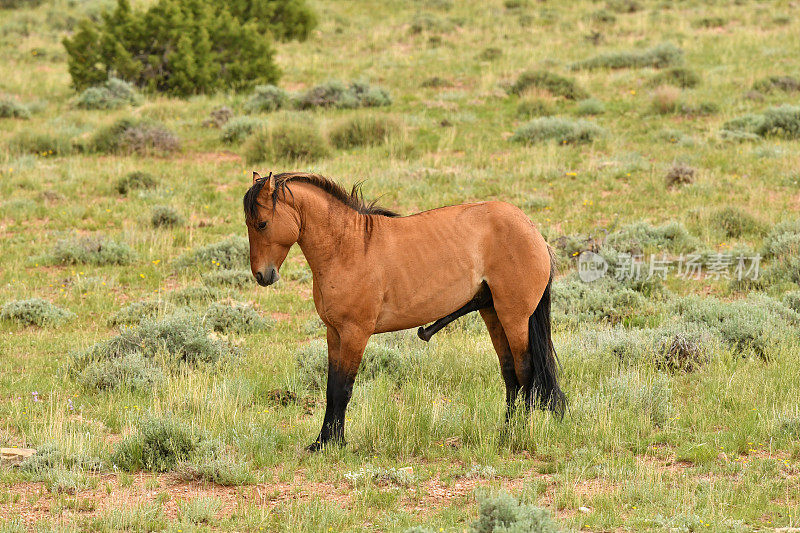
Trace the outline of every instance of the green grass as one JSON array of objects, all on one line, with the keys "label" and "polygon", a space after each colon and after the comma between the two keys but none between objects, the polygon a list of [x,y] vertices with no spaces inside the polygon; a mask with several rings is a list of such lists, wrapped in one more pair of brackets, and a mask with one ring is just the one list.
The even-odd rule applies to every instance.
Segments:
[{"label": "green grass", "polygon": [[[60,40],[100,4],[57,0],[3,11],[0,20],[0,226],[0,354],[0,447],[35,447],[41,453],[18,468],[0,463],[0,529],[299,531],[403,531],[414,526],[451,532],[472,528],[488,500],[527,521],[547,516],[561,529],[651,531],[749,531],[800,526],[798,279],[800,167],[796,90],[800,21],[784,3],[765,8],[753,0],[720,4],[620,0],[605,3],[475,2],[312,1],[321,23],[306,42],[277,44],[281,89],[180,99],[142,93],[132,106],[76,105]],[[464,317],[425,345],[411,331],[381,335],[371,340],[347,416],[347,447],[309,456],[302,449],[317,436],[324,412],[325,335],[313,303],[311,274],[297,247],[287,257],[279,283],[264,290],[252,281],[241,202],[253,172],[308,170],[331,176],[347,187],[364,180],[364,196],[406,214],[453,203],[498,199],[519,205],[555,246],[562,268],[554,289],[554,339],[571,408],[562,422],[540,412],[519,413],[503,433],[504,393],[495,353],[478,317]],[[581,283],[573,257],[594,249],[618,272],[624,253],[713,256],[750,250],[762,252],[764,278],[749,284],[714,278]],[[211,112],[227,105],[234,117],[221,128],[204,126]],[[68,320],[46,320],[57,308],[75,314]],[[606,134],[590,138],[579,134],[588,123]],[[401,128],[383,131],[382,116],[399,122]]]}]

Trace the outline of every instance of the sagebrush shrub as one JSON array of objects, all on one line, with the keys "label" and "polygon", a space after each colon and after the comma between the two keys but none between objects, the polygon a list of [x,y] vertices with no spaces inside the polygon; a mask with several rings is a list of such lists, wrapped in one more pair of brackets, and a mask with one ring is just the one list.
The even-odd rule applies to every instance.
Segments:
[{"label": "sagebrush shrub", "polygon": [[656,68],[664,68],[673,66],[683,62],[683,51],[671,43],[663,43],[643,51],[624,51],[603,53],[588,59],[571,64],[573,70],[606,68],[613,69],[649,67]]},{"label": "sagebrush shrub", "polygon": [[570,277],[553,284],[553,313],[558,316],[560,320],[577,323],[587,321],[603,321],[613,324],[620,323],[625,319],[641,311],[645,303],[645,298],[637,292],[631,289],[620,285],[610,278],[604,278],[590,283],[586,283],[574,277]]},{"label": "sagebrush shrub", "polygon": [[786,293],[783,298],[784,304],[789,308],[798,313],[800,313],[800,291],[791,291],[793,292]]},{"label": "sagebrush shrub", "polygon": [[296,104],[300,109],[325,108],[333,108],[352,109],[362,107],[376,107],[387,106],[391,104],[391,98],[386,90],[380,87],[372,86],[368,83],[360,81],[354,81],[347,85],[339,81],[331,81],[324,84],[313,87],[298,97]]},{"label": "sagebrush shrub", "polygon": [[753,84],[753,90],[768,93],[777,90],[785,92],[796,92],[800,91],[800,79],[790,76],[769,76],[769,77],[758,80]]},{"label": "sagebrush shrub", "polygon": [[56,326],[76,316],[71,312],[61,308],[47,301],[40,298],[31,298],[31,299],[12,301],[6,303],[0,307],[0,320],[4,320],[13,321],[21,325],[31,325],[40,327],[49,326]]},{"label": "sagebrush shrub", "polygon": [[265,112],[270,112],[285,108],[290,105],[290,97],[287,91],[274,85],[260,85],[255,87],[252,95],[244,105],[244,110],[250,113]]},{"label": "sagebrush shrub", "polygon": [[211,286],[225,286],[235,288],[242,288],[250,285],[254,283],[254,279],[252,273],[246,270],[233,270],[223,269],[203,274],[201,278],[204,283]]},{"label": "sagebrush shrub", "polygon": [[750,114],[735,118],[723,124],[722,131],[723,136],[734,136],[738,134],[747,136],[774,137],[786,139],[800,139],[800,106],[784,105],[768,109],[761,114]]},{"label": "sagebrush shrub", "polygon": [[136,325],[146,318],[150,318],[158,314],[161,307],[158,301],[152,300],[145,300],[131,303],[121,308],[115,313],[110,316],[107,321],[108,325],[112,326],[129,325]]},{"label": "sagebrush shrub", "polygon": [[105,265],[113,264],[120,265],[130,264],[136,257],[134,251],[125,243],[110,240],[102,236],[97,235],[93,236],[82,236],[57,240],[51,253],[44,258],[55,264],[82,264]]},{"label": "sagebrush shrub", "polygon": [[115,10],[98,19],[88,18],[80,22],[76,32],[63,40],[68,56],[68,65],[74,88],[80,90],[105,82],[111,73],[142,88],[183,96],[226,89],[243,90],[260,83],[275,83],[280,73],[274,62],[273,36],[281,38],[305,38],[315,23],[314,17],[302,0],[212,2],[205,0],[159,0],[144,10],[132,9],[127,0],[118,0]]},{"label": "sagebrush shrub", "polygon": [[605,110],[605,107],[602,101],[594,98],[589,98],[580,101],[575,109],[575,113],[579,116],[590,116],[602,114]]},{"label": "sagebrush shrub", "polygon": [[255,117],[244,116],[234,118],[225,125],[220,135],[220,139],[223,143],[230,144],[237,144],[243,141],[254,132],[259,129],[266,128],[267,123],[263,120]]},{"label": "sagebrush shrub", "polygon": [[597,139],[605,134],[605,130],[593,123],[581,119],[575,120],[558,117],[542,117],[533,120],[517,129],[510,139],[513,142],[518,142],[524,144],[534,144],[551,140],[563,145],[590,143]]},{"label": "sagebrush shrub", "polygon": [[76,381],[86,389],[95,390],[103,390],[114,389],[124,386],[134,390],[150,389],[164,380],[164,372],[152,360],[135,352],[118,358],[95,361],[87,365],[76,377]]},{"label": "sagebrush shrub", "polygon": [[30,111],[28,107],[14,100],[8,99],[0,99],[0,118],[13,118],[26,119],[30,118]]},{"label": "sagebrush shrub", "polygon": [[557,533],[560,529],[553,521],[547,510],[531,504],[522,503],[506,493],[500,493],[495,495],[485,496],[479,501],[479,517],[469,528],[470,533],[501,533],[505,532],[548,533]]},{"label": "sagebrush shrub", "polygon": [[184,222],[183,216],[173,207],[169,206],[155,206],[151,211],[151,223],[155,228],[164,227],[176,227]]},{"label": "sagebrush shrub", "polygon": [[167,293],[166,298],[171,302],[177,305],[182,305],[186,306],[194,304],[198,302],[217,300],[221,298],[223,294],[218,289],[206,286],[189,286]]},{"label": "sagebrush shrub", "polygon": [[745,235],[755,235],[761,233],[764,229],[763,223],[751,214],[739,208],[729,206],[714,210],[709,216],[709,221],[710,225],[720,228],[726,236],[736,238]]},{"label": "sagebrush shrub", "polygon": [[155,188],[158,184],[158,182],[152,174],[142,171],[133,171],[121,177],[115,182],[114,188],[121,194],[125,195],[134,190],[145,190]]},{"label": "sagebrush shrub", "polygon": [[123,470],[133,472],[142,470],[157,472],[165,472],[174,468],[179,462],[188,460],[199,445],[200,438],[190,426],[173,418],[162,418],[144,417],[138,421],[135,433],[123,438],[117,445],[111,457],[113,463]]},{"label": "sagebrush shrub", "polygon": [[120,334],[105,341],[99,342],[83,350],[70,354],[69,370],[74,375],[80,374],[89,364],[120,358],[137,353],[148,358],[158,358],[158,362],[166,368],[177,368],[182,363],[193,365],[232,362],[238,355],[236,348],[226,340],[212,338],[211,332],[197,315],[185,312],[179,312],[161,319],[153,318],[144,319],[138,326],[123,329]]},{"label": "sagebrush shrub", "polygon": [[616,249],[617,251],[635,254],[647,250],[669,251],[678,253],[692,251],[699,246],[697,239],[690,234],[683,224],[676,222],[670,222],[657,226],[652,225],[643,221],[625,225],[607,236],[605,244]]},{"label": "sagebrush shrub", "polygon": [[329,154],[329,148],[317,127],[311,124],[288,122],[284,122],[256,132],[250,137],[245,145],[244,152],[246,161],[250,164],[268,161],[272,162],[277,160],[290,161],[313,161],[325,157]]},{"label": "sagebrush shrub", "polygon": [[574,79],[565,77],[548,71],[539,70],[537,71],[530,71],[522,73],[513,85],[509,88],[509,92],[519,95],[531,89],[537,89],[544,90],[555,96],[561,96],[567,99],[574,100],[578,100],[588,98],[589,94],[576,83]]},{"label": "sagebrush shrub", "polygon": [[188,500],[184,500],[178,504],[179,513],[179,517],[182,521],[197,525],[206,524],[211,522],[222,507],[222,502],[219,498],[213,497],[195,497]]},{"label": "sagebrush shrub", "polygon": [[716,339],[713,334],[708,328],[694,324],[679,324],[675,325],[667,325],[656,332],[654,342],[654,349],[656,356],[655,363],[657,367],[674,372],[691,372],[697,369],[709,360],[709,355],[715,346]]},{"label": "sagebrush shrub", "polygon": [[226,239],[197,248],[180,256],[176,261],[177,267],[187,267],[192,266],[199,267],[229,269],[243,268],[249,265],[249,240],[240,236],[231,236]]},{"label": "sagebrush shrub", "polygon": [[74,101],[75,106],[82,109],[97,110],[103,110],[114,109],[128,105],[137,105],[141,102],[141,98],[133,85],[117,78],[111,78],[101,85],[87,88]]},{"label": "sagebrush shrub", "polygon": [[331,143],[335,148],[345,149],[360,146],[383,144],[392,135],[396,134],[400,129],[400,125],[398,121],[391,117],[376,115],[361,115],[343,119],[334,124],[329,134]]},{"label": "sagebrush shrub", "polygon": [[235,304],[212,303],[203,315],[203,323],[211,330],[225,333],[232,332],[241,334],[263,330],[271,326],[274,321],[263,318],[259,314],[251,305],[234,303]]},{"label": "sagebrush shrub", "polygon": [[673,67],[657,73],[648,81],[648,86],[657,87],[664,85],[668,85],[683,88],[693,88],[699,85],[701,80],[700,76],[693,70],[683,67]]},{"label": "sagebrush shrub", "polygon": [[775,225],[765,237],[763,245],[762,254],[768,258],[780,258],[792,255],[800,255],[800,218],[796,218],[782,221]]},{"label": "sagebrush shrub", "polygon": [[180,139],[162,124],[148,120],[128,118],[122,118],[110,125],[100,128],[89,141],[88,147],[92,151],[102,153],[117,153],[146,155],[152,153],[168,153],[176,151],[180,148]]},{"label": "sagebrush shrub", "polygon": [[[361,380],[371,380],[383,375],[396,383],[403,377],[407,362],[399,348],[383,343],[370,343],[365,350],[357,377]],[[311,390],[324,390],[327,378],[328,366],[327,345],[325,341],[319,340],[313,340],[300,348],[296,356],[299,381]]]}]

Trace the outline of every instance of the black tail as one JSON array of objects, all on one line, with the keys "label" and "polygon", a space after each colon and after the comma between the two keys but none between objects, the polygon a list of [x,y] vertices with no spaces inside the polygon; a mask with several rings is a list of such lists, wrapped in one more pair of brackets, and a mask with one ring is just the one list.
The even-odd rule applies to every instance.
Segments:
[{"label": "black tail", "polygon": [[563,418],[567,404],[567,399],[557,382],[559,362],[552,342],[551,331],[551,287],[555,271],[554,259],[551,253],[551,267],[550,278],[540,301],[533,314],[529,319],[529,351],[533,376],[530,386],[531,399],[535,406],[553,411],[558,417]]}]

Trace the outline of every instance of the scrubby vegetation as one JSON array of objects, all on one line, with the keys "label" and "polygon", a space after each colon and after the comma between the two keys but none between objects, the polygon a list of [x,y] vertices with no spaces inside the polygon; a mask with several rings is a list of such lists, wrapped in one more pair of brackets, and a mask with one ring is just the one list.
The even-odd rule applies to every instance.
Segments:
[{"label": "scrubby vegetation", "polygon": [[[538,527],[568,531],[770,531],[797,526],[800,461],[800,246],[796,44],[800,21],[788,4],[766,6],[747,0],[718,4],[648,0],[573,3],[502,0],[490,4],[444,0],[386,3],[165,0],[132,3],[130,14],[112,21],[116,1],[0,2],[0,100],[0,449],[0,529],[42,531],[397,531],[533,530]],[[241,201],[254,169],[265,175],[296,170],[328,175],[346,188],[363,181],[364,197],[408,215],[447,205],[498,199],[520,207],[551,245],[559,265],[552,287],[553,342],[569,407],[562,421],[539,409],[519,410],[505,423],[505,388],[492,342],[478,312],[461,318],[424,344],[413,330],[374,335],[364,351],[346,417],[346,445],[308,454],[326,411],[328,361],[324,302],[314,297],[320,281],[294,245],[281,266],[281,281],[265,289],[254,283]],[[283,73],[227,70],[251,57],[247,42],[266,42]],[[200,48],[226,31],[236,53],[208,86],[204,78],[220,64]],[[60,42],[84,39],[87,25],[99,32],[78,47],[86,61],[73,59]],[[69,61],[99,78],[72,88]],[[306,5],[318,13],[319,26],[304,23]],[[508,229],[492,224],[485,238],[497,240]],[[112,67],[92,59],[114,48]],[[139,47],[129,61],[119,62],[131,43]],[[425,269],[406,273],[425,284]],[[211,11],[185,17],[183,9]]]},{"label": "scrubby vegetation", "polygon": [[638,68],[646,67],[661,68],[671,67],[683,62],[683,51],[671,43],[663,43],[643,51],[625,51],[604,53],[585,60],[576,62],[571,65],[572,70],[588,69],[586,70],[605,68],[609,69]]},{"label": "scrubby vegetation", "polygon": [[384,144],[390,136],[398,133],[400,129],[400,123],[391,117],[376,115],[360,115],[349,119],[344,119],[336,123],[332,128],[329,135],[331,143],[335,148],[346,149],[361,146]]},{"label": "scrubby vegetation", "polygon": [[105,110],[114,109],[128,105],[137,105],[141,102],[141,98],[133,86],[127,82],[114,78],[110,78],[102,85],[86,88],[75,100],[75,106],[84,109],[90,109]]},{"label": "scrubby vegetation", "polygon": [[244,149],[246,161],[250,164],[271,161],[283,161],[290,162],[313,161],[329,155],[329,149],[325,140],[315,125],[301,122],[293,123],[280,123],[258,131],[248,139]]},{"label": "scrubby vegetation", "polygon": [[553,140],[560,144],[575,144],[590,143],[604,135],[604,130],[592,122],[581,120],[573,120],[557,117],[544,117],[538,118],[519,128],[509,140],[526,144],[533,144]]},{"label": "scrubby vegetation", "polygon": [[588,93],[575,82],[575,80],[547,71],[529,71],[520,75],[516,82],[508,89],[511,93],[519,95],[531,89],[536,89],[548,92],[554,96],[560,96],[572,100],[581,100],[589,97]]},{"label": "scrubby vegetation", "polygon": [[151,212],[151,223],[155,228],[164,227],[173,227],[181,225],[184,220],[182,216],[174,207],[168,206],[154,206]]},{"label": "scrubby vegetation", "polygon": [[49,326],[56,326],[74,317],[74,314],[40,298],[33,298],[26,300],[11,301],[0,306],[0,320],[4,320],[13,321],[21,325],[30,325],[42,327]]}]

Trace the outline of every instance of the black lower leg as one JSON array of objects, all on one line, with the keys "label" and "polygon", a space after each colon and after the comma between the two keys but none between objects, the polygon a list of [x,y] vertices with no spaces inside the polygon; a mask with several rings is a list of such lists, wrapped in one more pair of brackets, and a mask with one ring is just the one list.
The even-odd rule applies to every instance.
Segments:
[{"label": "black lower leg", "polygon": [[417,332],[419,337],[426,342],[437,332],[443,328],[448,324],[465,315],[478,310],[491,307],[493,304],[492,296],[487,284],[483,282],[477,294],[466,304],[452,313],[436,321],[432,324],[426,327],[420,327]]},{"label": "black lower leg", "polygon": [[513,416],[515,411],[517,397],[521,388],[514,371],[513,360],[508,363],[501,366],[501,371],[504,381],[506,389],[506,403],[507,407],[506,412],[506,423],[508,423]]},{"label": "black lower leg", "polygon": [[318,438],[308,449],[315,452],[327,443],[345,444],[344,434],[346,409],[352,394],[354,379],[337,373],[329,365],[329,371],[326,397],[327,401],[325,414],[322,427]]}]

